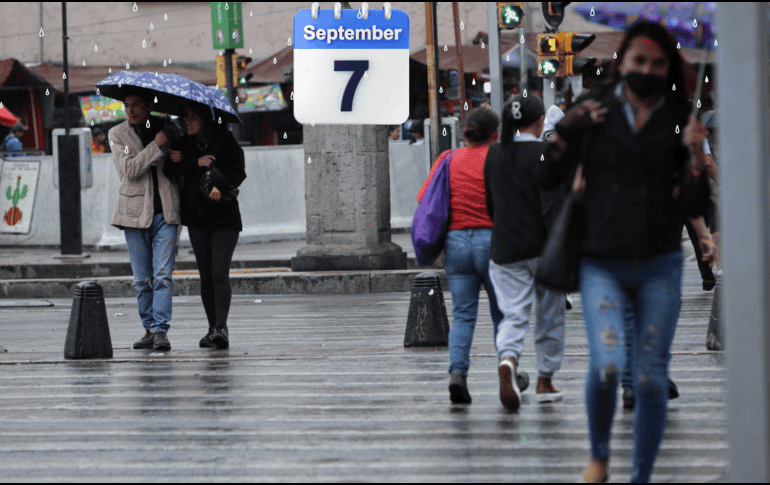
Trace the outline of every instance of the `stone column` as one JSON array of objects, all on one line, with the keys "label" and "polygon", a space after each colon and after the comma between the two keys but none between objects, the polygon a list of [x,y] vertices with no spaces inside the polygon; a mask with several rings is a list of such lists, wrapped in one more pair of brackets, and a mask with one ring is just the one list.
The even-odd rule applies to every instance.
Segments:
[{"label": "stone column", "polygon": [[292,271],[376,270],[393,269],[407,269],[406,254],[401,247],[391,241],[390,215],[389,154],[387,126],[377,125],[304,125],[305,189],[308,245],[300,249],[292,261]]}]

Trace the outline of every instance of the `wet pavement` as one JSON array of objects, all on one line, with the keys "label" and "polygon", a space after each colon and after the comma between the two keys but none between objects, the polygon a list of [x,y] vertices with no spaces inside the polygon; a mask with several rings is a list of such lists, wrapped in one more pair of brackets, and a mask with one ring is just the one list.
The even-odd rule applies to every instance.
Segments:
[{"label": "wet pavement", "polygon": [[[235,295],[229,322],[232,348],[226,351],[199,350],[197,343],[207,327],[199,296],[175,297],[169,352],[134,351],[130,345],[143,334],[133,299],[109,298],[106,302],[115,357],[104,361],[64,361],[62,354],[72,300],[52,300],[53,308],[0,308],[0,344],[9,351],[0,355],[0,481],[575,481],[587,461],[589,445],[584,399],[587,347],[578,298],[568,316],[564,364],[553,383],[566,394],[563,402],[538,405],[531,388],[524,393],[521,411],[511,414],[500,405],[491,322],[486,298],[481,303],[468,383],[474,402],[468,406],[449,404],[447,349],[408,350],[403,347],[409,292],[356,295]],[[673,350],[671,377],[677,382],[682,397],[670,402],[667,429],[653,476],[654,481],[725,481],[728,460],[725,353],[705,350],[706,331],[713,293],[702,292],[696,264],[686,262],[684,302]],[[632,413],[618,407],[613,431],[610,481],[628,481],[630,469]],[[521,367],[535,377],[533,340],[528,337]]]}]

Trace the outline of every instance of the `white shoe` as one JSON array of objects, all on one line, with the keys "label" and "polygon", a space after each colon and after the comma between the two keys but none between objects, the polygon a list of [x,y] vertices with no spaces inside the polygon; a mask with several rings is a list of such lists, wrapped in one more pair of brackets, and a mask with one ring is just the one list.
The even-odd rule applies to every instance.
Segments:
[{"label": "white shoe", "polygon": [[521,394],[517,383],[516,376],[515,365],[511,362],[507,360],[503,360],[499,365],[500,391],[500,399],[503,405],[508,409],[512,411],[517,411],[520,405],[521,399]]}]

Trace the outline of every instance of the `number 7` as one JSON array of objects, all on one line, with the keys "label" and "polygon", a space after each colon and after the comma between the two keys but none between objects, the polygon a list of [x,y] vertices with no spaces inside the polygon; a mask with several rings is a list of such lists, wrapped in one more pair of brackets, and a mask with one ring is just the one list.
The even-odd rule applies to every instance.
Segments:
[{"label": "number 7", "polygon": [[366,70],[368,70],[369,64],[369,60],[336,60],[334,63],[334,71],[354,71],[348,82],[343,95],[341,106],[341,111],[346,112],[352,111],[352,105],[355,92]]}]

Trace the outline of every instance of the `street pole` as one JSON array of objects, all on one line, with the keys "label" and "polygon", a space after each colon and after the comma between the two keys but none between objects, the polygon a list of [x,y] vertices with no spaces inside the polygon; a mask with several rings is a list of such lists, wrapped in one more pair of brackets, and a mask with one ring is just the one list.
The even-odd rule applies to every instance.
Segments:
[{"label": "street pole", "polygon": [[70,134],[70,120],[68,100],[69,93],[68,58],[68,44],[66,10],[66,2],[62,2],[64,95],[65,129],[65,136],[58,137],[59,191],[59,198],[61,257],[85,257],[82,253],[82,234],[79,154],[78,145],[78,137]]},{"label": "street pole", "polygon": [[523,19],[521,30],[521,34],[524,38],[525,42],[520,43],[520,64],[519,68],[520,72],[520,92],[521,92],[528,87],[528,79],[526,47],[526,38],[529,31],[529,21],[528,2],[524,2],[525,9]]},{"label": "street pole", "polygon": [[490,103],[493,110],[501,116],[504,102],[502,66],[502,56],[500,32],[498,26],[498,11],[496,2],[487,2],[488,9],[489,55],[490,80],[491,88],[491,98]]},{"label": "street pole", "polygon": [[467,113],[465,109],[466,95],[464,70],[460,29],[459,22],[458,2],[452,2],[453,10],[455,37],[455,42],[457,51],[457,60],[459,84],[459,99],[461,107],[460,111],[461,115],[460,133],[462,133],[465,127],[465,121]]},{"label": "street pole", "polygon": [[[238,113],[236,99],[237,95],[236,88],[233,84],[233,75],[234,75],[232,63],[233,56],[235,53],[235,48],[227,48],[224,53],[225,61],[225,80],[228,99],[236,114]],[[239,138],[238,124],[233,123],[230,127],[234,137],[238,140]]]},{"label": "street pole", "polygon": [[[543,102],[546,110],[551,106],[555,104],[555,82],[554,78],[543,78]],[[552,82],[554,82],[554,87],[550,87]]]},{"label": "street pole", "polygon": [[438,90],[439,78],[438,80],[439,69],[438,62],[439,58],[437,36],[437,25],[436,16],[437,2],[425,2],[427,54],[430,119],[430,158],[429,162],[429,168],[438,157],[439,152],[440,100]]}]

